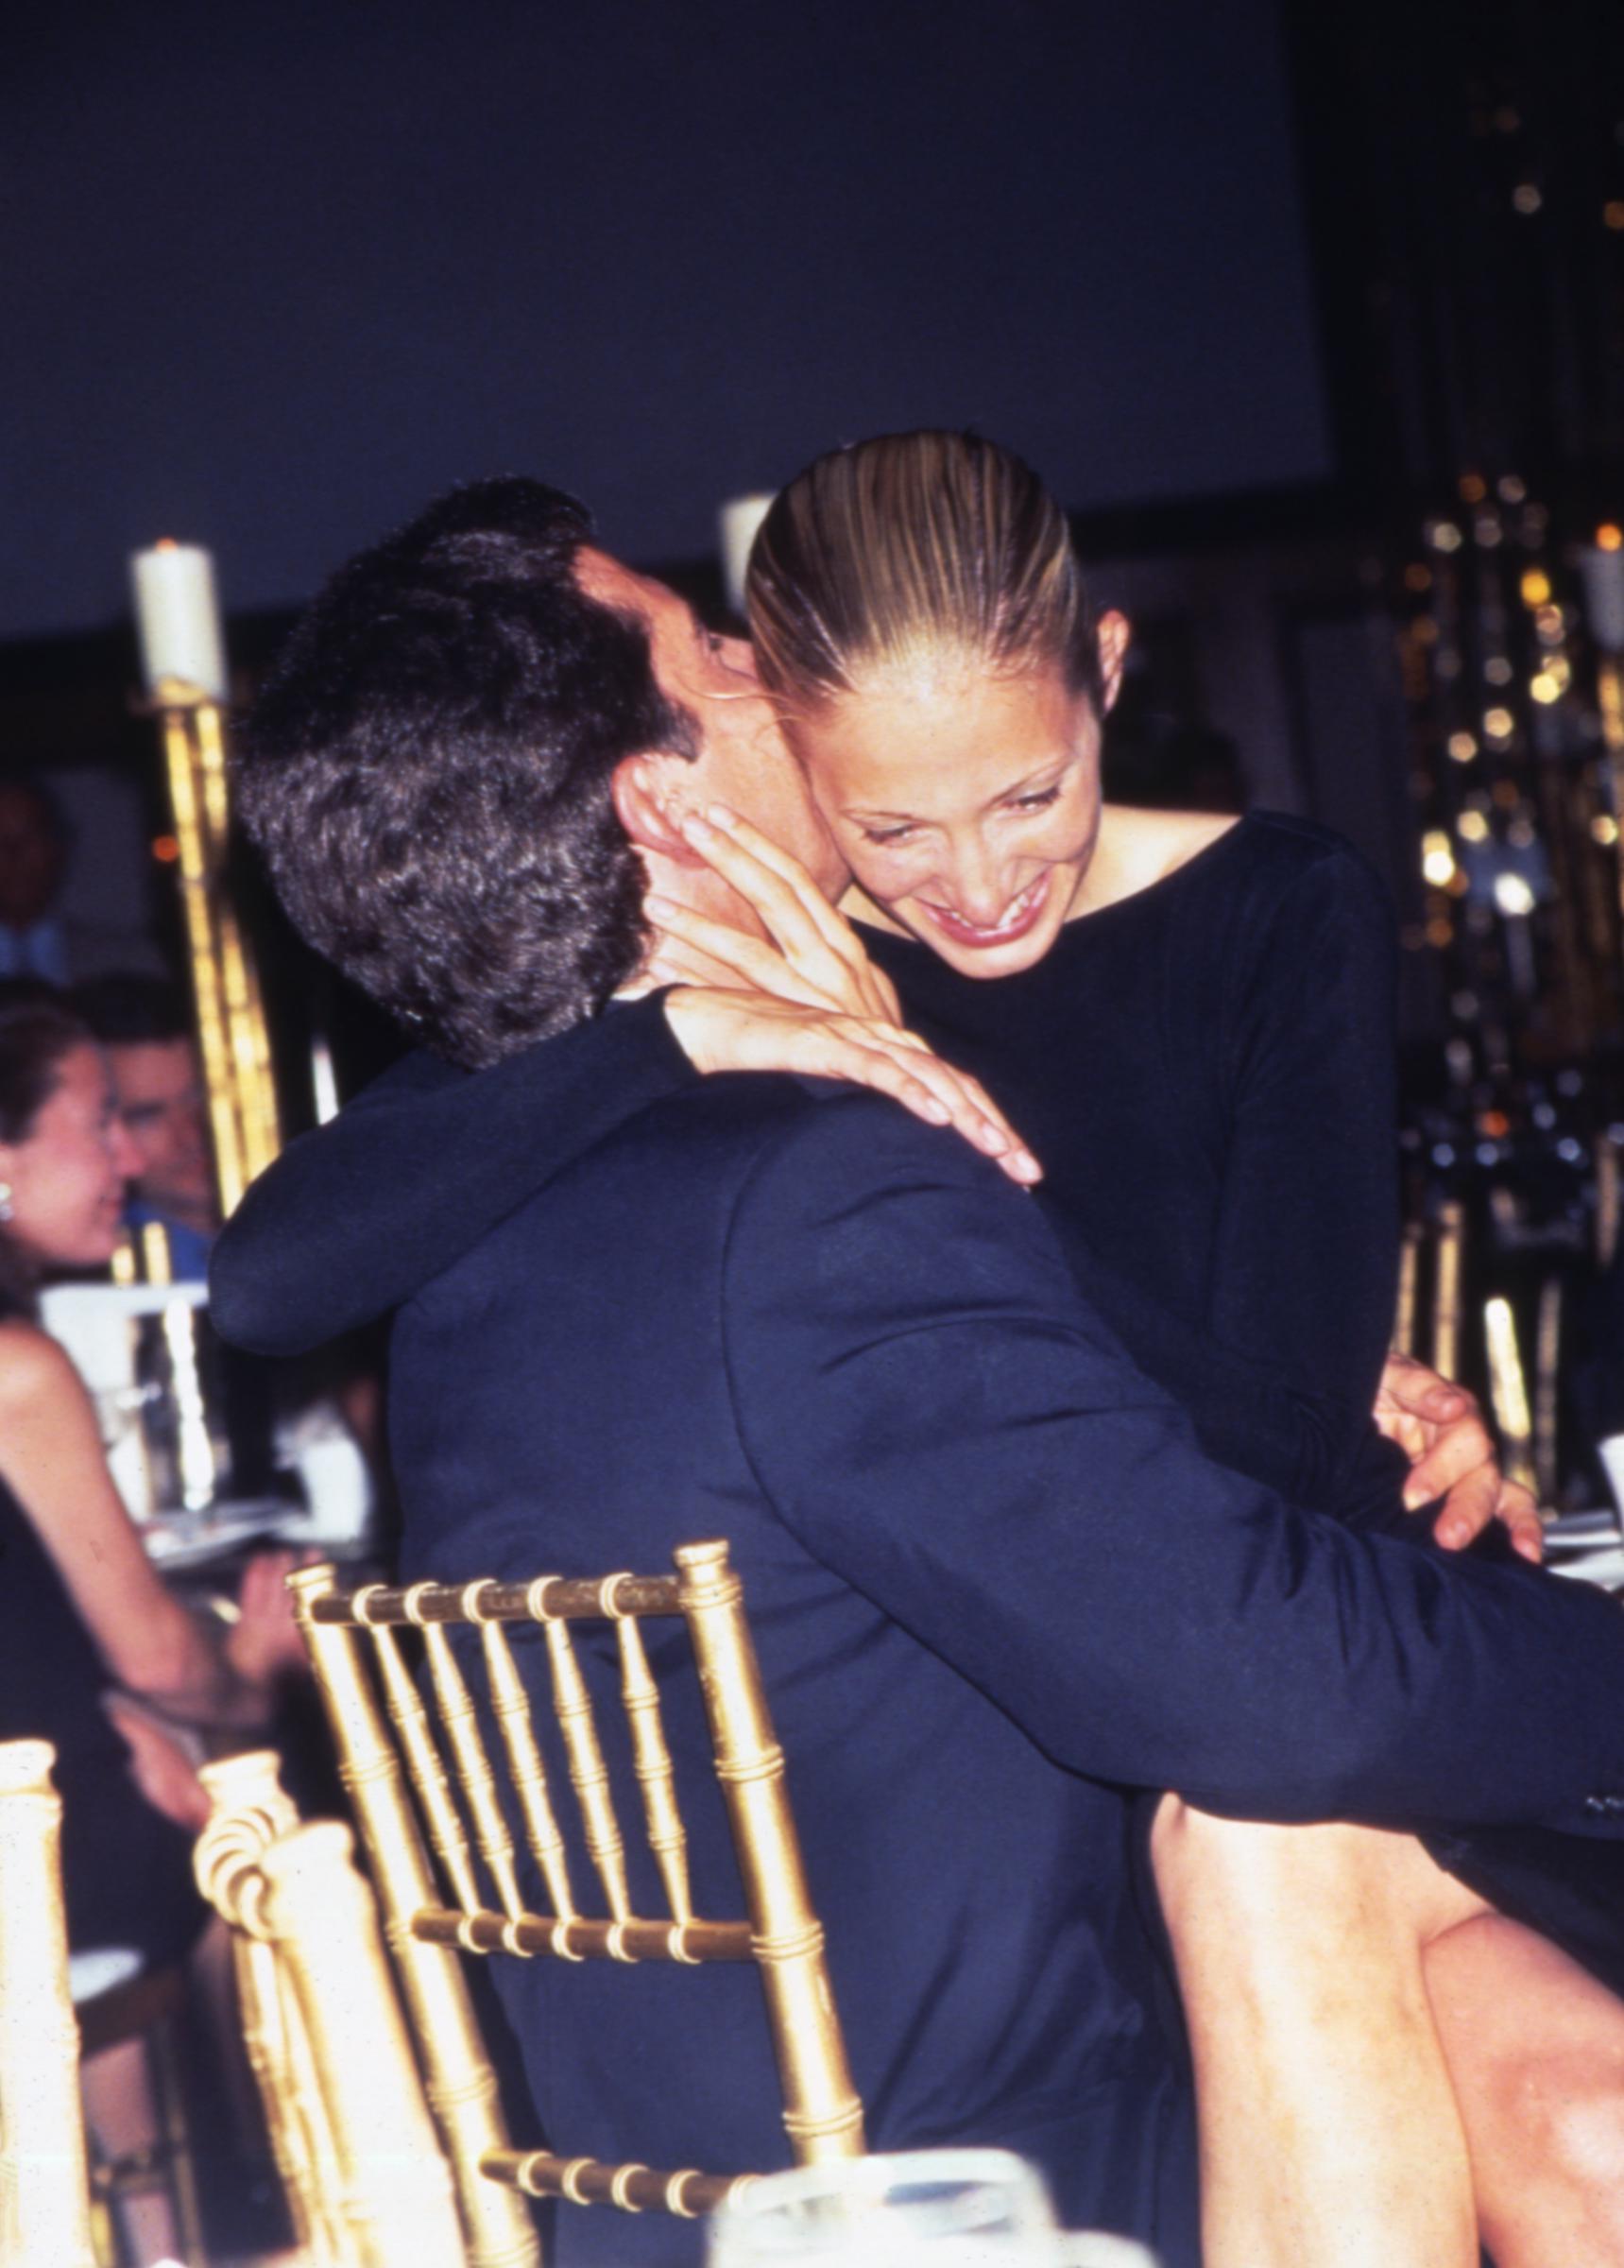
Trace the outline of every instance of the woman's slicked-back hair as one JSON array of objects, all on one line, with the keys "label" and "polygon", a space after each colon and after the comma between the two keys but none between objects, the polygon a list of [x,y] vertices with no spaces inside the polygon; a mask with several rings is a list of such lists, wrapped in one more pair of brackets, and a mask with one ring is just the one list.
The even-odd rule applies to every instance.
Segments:
[{"label": "woman's slicked-back hair", "polygon": [[696,754],[696,724],[659,691],[643,624],[590,598],[575,584],[575,559],[591,524],[574,499],[532,480],[503,477],[459,489],[339,571],[295,630],[248,719],[235,766],[240,809],[291,919],[306,939],[430,1047],[469,1068],[487,1064],[589,1017],[634,971],[642,954],[644,871],[612,808],[611,775],[623,757],[651,749]]},{"label": "woman's slicked-back hair", "polygon": [[762,679],[790,713],[814,710],[877,678],[960,659],[999,675],[1058,667],[1071,691],[1101,702],[1101,671],[1095,627],[1065,515],[1033,471],[1015,454],[971,434],[926,430],[880,437],[825,455],[803,471],[777,496],[757,536],[746,576],[746,607]]}]

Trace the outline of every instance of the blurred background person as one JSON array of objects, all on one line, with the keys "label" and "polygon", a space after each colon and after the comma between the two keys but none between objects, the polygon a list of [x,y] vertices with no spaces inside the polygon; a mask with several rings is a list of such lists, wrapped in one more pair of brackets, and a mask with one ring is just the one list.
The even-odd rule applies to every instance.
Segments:
[{"label": "blurred background person", "polygon": [[63,888],[72,850],[72,830],[57,798],[37,776],[0,773],[0,977],[35,977],[62,988],[115,968],[138,970],[156,977],[163,967],[156,946],[140,933],[92,921],[63,906]]},{"label": "blurred background person", "polygon": [[75,1005],[103,1047],[111,1076],[118,1113],[135,1160],[124,1220],[134,1230],[154,1223],[165,1230],[176,1280],[203,1279],[210,1248],[220,1223],[210,1154],[204,1083],[184,999],[178,987],[159,978],[128,971],[94,979],[76,989]]},{"label": "blurred background person", "polygon": [[[125,1182],[138,1160],[115,1107],[106,1061],[87,1028],[62,1007],[36,1001],[0,1010],[0,1738],[43,1737],[53,1742],[64,1806],[63,1873],[71,1948],[130,1948],[154,1967],[183,1958],[202,1933],[207,1914],[190,1878],[190,1843],[208,1812],[193,1765],[204,1733],[263,1738],[280,1678],[303,1659],[282,1584],[291,1555],[262,1555],[244,1576],[238,1618],[223,1637],[205,1627],[161,1582],[107,1469],[93,1403],[67,1356],[35,1321],[37,1288],[51,1271],[105,1265],[121,1233]],[[141,2043],[133,2040],[93,2057],[84,2068],[87,2112],[103,2148],[120,2156],[157,2139]],[[141,2263],[174,2250],[166,2207],[153,2198],[131,2206],[128,2233]]]}]

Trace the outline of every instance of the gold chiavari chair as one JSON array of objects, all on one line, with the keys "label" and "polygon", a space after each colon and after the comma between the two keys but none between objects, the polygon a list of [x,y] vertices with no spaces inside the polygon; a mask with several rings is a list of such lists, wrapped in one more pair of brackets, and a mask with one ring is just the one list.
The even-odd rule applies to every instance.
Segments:
[{"label": "gold chiavari chair", "polygon": [[[181,1969],[142,1970],[77,2002],[68,1953],[60,1866],[61,1799],[51,1779],[56,1752],[47,1741],[0,1743],[0,2263],[15,2268],[113,2268],[122,2256],[116,2220],[118,2200],[156,2189],[164,2194],[186,2268],[203,2268],[203,2244],[187,2123],[173,2036],[186,1994]],[[128,2041],[139,2041],[145,2051],[159,2132],[152,2144],[126,2157],[101,2158],[87,2142],[79,2092],[83,2059]]]},{"label": "gold chiavari chair", "polygon": [[47,1741],[28,1740],[0,1744],[0,2257],[9,2268],[95,2268],[86,2149],[78,2089],[79,2038],[69,1988],[66,1928],[60,1857],[62,1805],[50,1778],[56,1752]]},{"label": "gold chiavari chair", "polygon": [[246,2042],[304,2260],[321,2268],[467,2268],[450,2170],[437,2143],[386,1961],[374,1898],[353,1865],[351,1831],[336,1822],[303,1824],[280,1784],[276,1754],[259,1750],[202,1767],[213,1809],[195,1853],[198,1885],[230,1928]]},{"label": "gold chiavari chair", "polygon": [[[696,1542],[675,1550],[676,1576],[417,1585],[340,1592],[332,1568],[309,1568],[291,1577],[299,1618],[374,1873],[412,2023],[453,2164],[475,2268],[538,2258],[519,2193],[692,2216],[713,2208],[746,2180],[512,2148],[501,2129],[493,2079],[477,2033],[456,1951],[637,1963],[755,1961],[761,1980],[792,2155],[798,2163],[863,2154],[863,2109],[853,2087],[753,1643],[726,1542]],[[689,1633],[744,1893],[745,1920],[703,1919],[692,1912],[683,1828],[659,1697],[638,1625],[649,1617],[682,1617]],[[669,1912],[648,1918],[631,1911],[624,1843],[593,1707],[571,1633],[581,1621],[609,1622],[618,1644],[623,1701],[649,1844]],[[589,1857],[607,1912],[584,1914],[573,1897],[563,1807],[556,1804],[507,1630],[538,1624],[543,1634],[553,1703]],[[481,1730],[475,1699],[448,1633],[457,1626],[477,1631],[503,1762],[500,1777]],[[509,1813],[521,1822],[552,1911],[524,1907]],[[414,1627],[420,1632],[427,1674],[419,1685],[401,1641]]]}]

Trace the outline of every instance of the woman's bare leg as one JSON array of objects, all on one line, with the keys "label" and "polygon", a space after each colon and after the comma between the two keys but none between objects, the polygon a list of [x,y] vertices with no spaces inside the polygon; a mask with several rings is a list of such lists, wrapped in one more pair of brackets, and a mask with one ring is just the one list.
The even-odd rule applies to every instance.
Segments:
[{"label": "woman's bare leg", "polygon": [[1471,2158],[1422,1967],[1424,1945],[1488,1909],[1433,1864],[1411,1838],[1342,1826],[1283,1828],[1217,1820],[1166,1797],[1152,1834],[1155,1874],[1177,1964],[1196,2069],[1205,2268],[1477,2268],[1479,2254]]},{"label": "woman's bare leg", "polygon": [[[111,2159],[123,2158],[152,2148],[161,2138],[144,2042],[135,2037],[103,2049],[81,2063],[80,2081],[87,2122],[99,2148]],[[125,2194],[113,2202],[126,2246],[136,2268],[147,2268],[179,2256],[179,2240],[168,2198],[160,2186]]]},{"label": "woman's bare leg", "polygon": [[1426,1950],[1425,1974],[1465,2125],[1483,2236],[1499,2268],[1614,2268],[1624,2259],[1624,2004],[1548,1942],[1493,1913],[1448,1931]]},{"label": "woman's bare leg", "polygon": [[1501,2268],[1624,2268],[1624,2003],[1539,1935],[1510,1922],[1436,1865],[1411,1838],[1344,1827],[1279,1829],[1220,1821],[1166,1798],[1152,1847],[1179,1968],[1196,2062],[1208,2268],[1300,2264],[1476,2260],[1476,2238],[1460,2253],[1462,2148],[1470,2172],[1466,2208]]}]

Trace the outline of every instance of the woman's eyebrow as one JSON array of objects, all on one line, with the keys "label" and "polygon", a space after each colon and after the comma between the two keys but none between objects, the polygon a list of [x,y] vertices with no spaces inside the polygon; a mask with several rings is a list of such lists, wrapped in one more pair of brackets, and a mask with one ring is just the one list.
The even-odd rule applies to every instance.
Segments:
[{"label": "woman's eyebrow", "polygon": [[1002,788],[991,800],[996,803],[1052,783],[1060,777],[1070,759],[1070,752],[1064,751],[1041,762],[1020,780]]},{"label": "woman's eyebrow", "polygon": [[[988,810],[1011,799],[1055,782],[1070,758],[1067,751],[1045,760],[1018,781],[1002,786],[982,807]],[[877,819],[917,822],[919,814],[863,806],[842,806],[842,816],[853,819]]]}]

